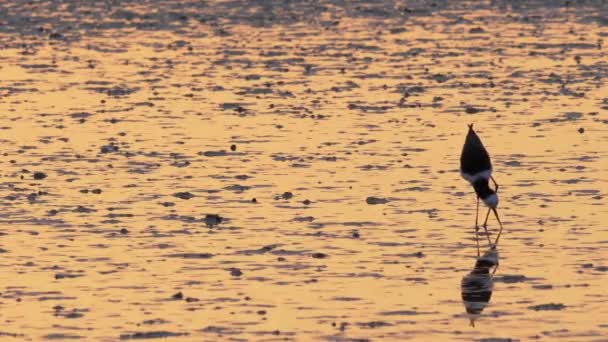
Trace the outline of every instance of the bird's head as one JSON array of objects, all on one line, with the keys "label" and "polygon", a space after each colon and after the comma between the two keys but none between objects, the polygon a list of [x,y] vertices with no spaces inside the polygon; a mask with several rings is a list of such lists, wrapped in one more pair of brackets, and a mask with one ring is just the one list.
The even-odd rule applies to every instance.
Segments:
[{"label": "bird's head", "polygon": [[495,209],[497,206],[499,201],[498,198],[497,194],[492,190],[490,191],[492,192],[485,197],[482,197],[482,199],[486,206],[490,208]]},{"label": "bird's head", "polygon": [[498,197],[495,191],[490,188],[487,179],[481,179],[473,184],[475,191],[478,197],[481,198],[485,205],[493,209],[497,207],[498,203]]}]

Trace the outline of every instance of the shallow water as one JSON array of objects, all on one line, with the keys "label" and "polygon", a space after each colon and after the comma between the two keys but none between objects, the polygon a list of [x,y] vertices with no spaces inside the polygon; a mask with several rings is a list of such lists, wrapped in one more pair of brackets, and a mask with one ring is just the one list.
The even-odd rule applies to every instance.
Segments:
[{"label": "shallow water", "polygon": [[[608,251],[606,195],[608,176],[607,6],[601,1],[558,7],[545,2],[387,2],[374,5],[343,1],[303,2],[91,2],[75,7],[60,1],[0,4],[0,125],[2,129],[1,238],[0,336],[7,340],[77,339],[100,340],[169,338],[176,341],[257,340],[434,340],[519,340],[606,341],[608,309],[605,285]],[[475,194],[458,173],[458,161],[468,124],[472,122],[492,156],[501,201],[498,209],[505,227],[499,246],[501,265],[494,276],[491,300],[472,328],[462,302],[460,282],[475,266]],[[491,235],[497,232],[496,220],[490,219]]]}]

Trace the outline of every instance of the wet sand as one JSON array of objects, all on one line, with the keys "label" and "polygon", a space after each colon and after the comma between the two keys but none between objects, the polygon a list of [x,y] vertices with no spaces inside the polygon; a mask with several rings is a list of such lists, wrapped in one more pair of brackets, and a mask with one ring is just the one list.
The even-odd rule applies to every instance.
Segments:
[{"label": "wet sand", "polygon": [[[119,340],[165,338],[172,341],[301,341],[506,340],[603,341],[608,336],[606,279],[608,251],[607,219],[608,141],[608,6],[602,1],[554,5],[547,1],[496,1],[476,2],[388,1],[373,5],[362,2],[213,1],[89,1],[77,6],[63,1],[0,4],[0,120],[2,152],[0,235],[2,340]],[[490,302],[472,328],[462,302],[460,283],[475,263],[475,194],[458,173],[458,160],[469,122],[473,124],[492,156],[495,177],[500,185],[500,212],[505,228],[500,244],[500,266],[494,278]]]}]

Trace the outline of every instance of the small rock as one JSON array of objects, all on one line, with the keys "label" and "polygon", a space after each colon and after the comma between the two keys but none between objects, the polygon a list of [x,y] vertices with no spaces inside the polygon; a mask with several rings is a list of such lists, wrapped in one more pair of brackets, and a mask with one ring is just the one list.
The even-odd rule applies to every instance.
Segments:
[{"label": "small rock", "polygon": [[59,40],[63,39],[64,36],[60,33],[54,32],[49,35],[49,39],[54,40]]},{"label": "small rock", "polygon": [[530,306],[527,308],[533,310],[538,311],[558,311],[564,309],[566,306],[560,303],[556,304],[557,303],[550,303],[548,304],[543,304],[532,306]]},{"label": "small rock", "polygon": [[175,300],[182,300],[183,298],[183,294],[180,290],[180,292],[174,294],[171,298]]},{"label": "small rock", "polygon": [[581,128],[578,129],[578,131],[581,135],[582,134],[585,132],[585,129],[581,127]]},{"label": "small rock", "polygon": [[236,151],[237,148],[235,144],[233,144],[230,146],[230,150],[232,151]]},{"label": "small rock", "polygon": [[206,157],[212,157],[227,156],[228,154],[226,151],[222,150],[218,151],[207,151],[200,153],[198,153]]},{"label": "small rock", "polygon": [[173,196],[181,199],[188,200],[196,196],[188,192],[178,192],[174,194],[173,195]]},{"label": "small rock", "polygon": [[45,173],[41,172],[34,172],[33,177],[36,180],[41,180],[46,178],[48,176]]},{"label": "small rock", "polygon": [[230,275],[234,277],[240,277],[243,273],[240,269],[236,268],[230,268]]},{"label": "small rock", "polygon": [[102,153],[108,153],[117,152],[119,149],[119,147],[115,145],[110,145],[112,144],[108,145],[101,146],[100,151]]},{"label": "small rock", "polygon": [[383,204],[387,203],[390,201],[384,198],[380,198],[371,196],[366,199],[366,203],[370,205]]},{"label": "small rock", "polygon": [[290,192],[284,192],[281,196],[281,198],[287,200],[292,198],[293,196],[294,195]]},{"label": "small rock", "polygon": [[465,112],[468,114],[475,114],[481,112],[482,110],[478,108],[476,108],[472,106],[468,106],[465,108]]},{"label": "small rock", "polygon": [[314,254],[313,252],[311,256],[314,258],[322,259],[327,257],[327,254],[319,252],[315,252]]},{"label": "small rock", "polygon": [[206,214],[205,218],[203,220],[208,227],[210,228],[221,223],[223,219],[222,217],[216,214]]}]

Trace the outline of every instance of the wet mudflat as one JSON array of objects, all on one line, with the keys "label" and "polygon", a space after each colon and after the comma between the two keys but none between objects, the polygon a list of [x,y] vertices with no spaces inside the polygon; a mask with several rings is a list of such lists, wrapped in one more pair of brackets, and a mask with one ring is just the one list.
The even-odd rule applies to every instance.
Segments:
[{"label": "wet mudflat", "polygon": [[[0,3],[0,114],[1,142],[0,311],[2,340],[142,340],[164,338],[177,341],[380,340],[505,340],[602,341],[608,336],[606,279],[608,250],[607,212],[608,152],[608,7],[601,0],[578,3],[500,1],[484,2],[409,1],[376,3],[331,1],[313,2],[214,2],[90,1],[76,6],[64,1]],[[473,124],[493,157],[494,175],[500,186],[500,214],[505,225],[490,303],[471,327],[461,299],[460,282],[475,265],[475,194],[458,173],[458,161],[468,122]]]}]

